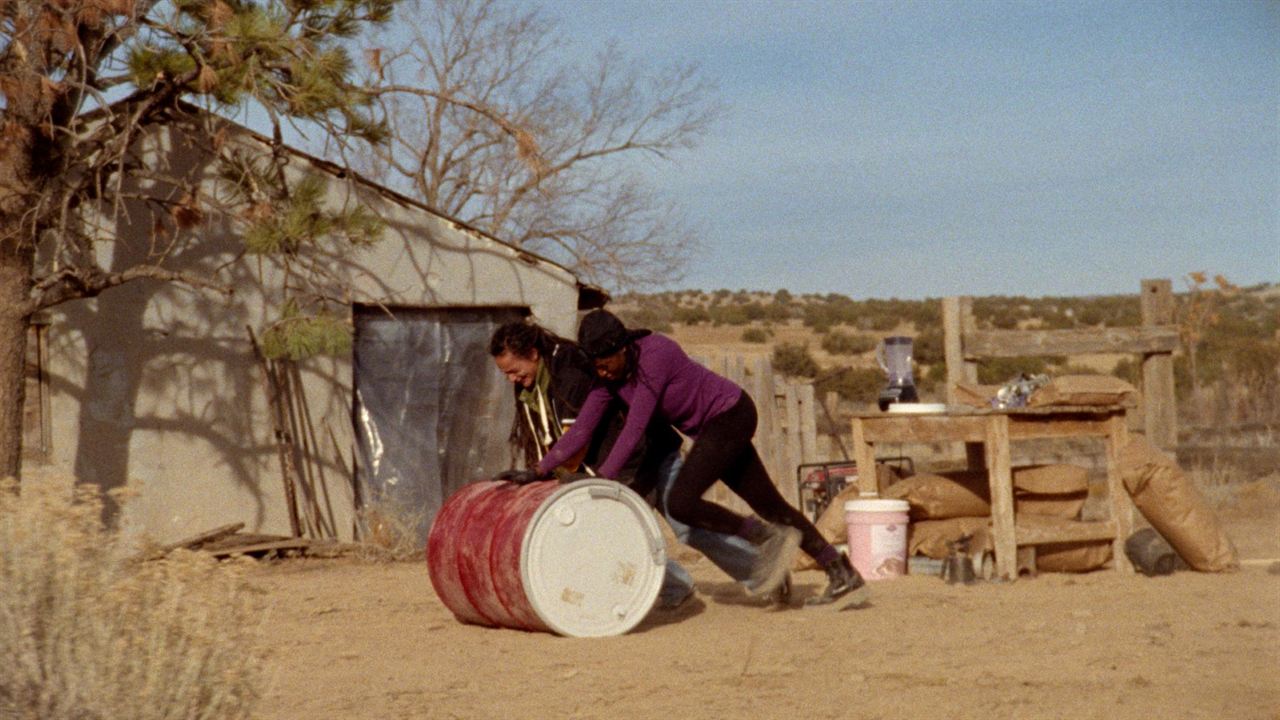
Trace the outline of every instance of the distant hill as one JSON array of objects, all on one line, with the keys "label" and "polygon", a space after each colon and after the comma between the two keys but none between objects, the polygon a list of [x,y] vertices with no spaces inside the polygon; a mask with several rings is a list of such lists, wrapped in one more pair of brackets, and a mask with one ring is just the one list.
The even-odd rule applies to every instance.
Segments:
[{"label": "distant hill", "polygon": [[[855,300],[840,294],[793,294],[785,290],[770,292],[719,289],[713,291],[691,290],[621,295],[609,306],[632,327],[645,327],[672,335],[692,354],[708,356],[724,353],[772,356],[775,369],[790,375],[817,379],[820,391],[833,390],[850,400],[872,400],[884,380],[874,361],[874,349],[881,336],[900,334],[915,337],[917,378],[924,394],[936,394],[944,377],[940,299],[912,300]],[[1231,294],[1177,292],[1180,324],[1193,322],[1195,304],[1209,301],[1215,319],[1205,320],[1197,353],[1197,374],[1205,385],[1225,376],[1258,375],[1260,382],[1278,382],[1275,369],[1280,366],[1280,285],[1271,283],[1241,289]],[[1135,294],[1088,297],[975,297],[974,314],[980,329],[1056,329],[1135,326],[1140,324],[1139,297]],[[980,381],[1001,383],[1023,372],[1097,372],[1114,374],[1137,383],[1139,366],[1136,358],[1123,355],[1000,359],[979,366]],[[1175,358],[1175,373],[1181,395],[1190,384],[1190,366],[1184,353]]]}]

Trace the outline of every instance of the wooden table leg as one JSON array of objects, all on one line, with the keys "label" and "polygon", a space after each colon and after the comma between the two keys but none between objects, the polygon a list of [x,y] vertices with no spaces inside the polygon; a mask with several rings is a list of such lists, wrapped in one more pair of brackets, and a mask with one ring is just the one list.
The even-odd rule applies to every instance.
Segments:
[{"label": "wooden table leg", "polygon": [[1017,580],[1017,562],[1011,460],[1009,440],[1009,421],[1006,415],[992,415],[987,420],[985,441],[991,499],[991,511],[993,542],[995,550],[996,576],[1003,579]]},{"label": "wooden table leg", "polygon": [[864,495],[878,495],[879,491],[875,460],[874,444],[866,442],[862,418],[853,418],[852,423],[853,445],[854,460],[858,470],[859,494]]},{"label": "wooden table leg", "polygon": [[1108,433],[1105,440],[1107,491],[1111,517],[1116,529],[1116,536],[1113,542],[1113,565],[1117,571],[1124,573],[1132,573],[1134,569],[1124,550],[1125,541],[1133,533],[1133,504],[1122,481],[1119,465],[1120,454],[1128,441],[1128,433],[1124,413],[1108,418]]}]

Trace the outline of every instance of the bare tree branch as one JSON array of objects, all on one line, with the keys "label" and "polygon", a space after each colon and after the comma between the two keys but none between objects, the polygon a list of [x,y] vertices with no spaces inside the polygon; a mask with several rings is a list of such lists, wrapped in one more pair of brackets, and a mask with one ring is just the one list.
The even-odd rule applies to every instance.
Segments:
[{"label": "bare tree branch", "polygon": [[416,33],[402,46],[370,50],[366,55],[378,58],[367,77],[392,127],[390,142],[380,148],[332,146],[318,150],[338,155],[350,166],[491,234],[557,259],[593,281],[609,281],[624,289],[667,283],[678,278],[693,242],[678,209],[643,187],[630,159],[645,155],[664,162],[695,143],[719,112],[711,89],[691,66],[651,72],[610,47],[585,68],[575,67],[557,54],[562,42],[554,24],[537,11],[525,11],[491,0],[422,0],[404,20]]}]

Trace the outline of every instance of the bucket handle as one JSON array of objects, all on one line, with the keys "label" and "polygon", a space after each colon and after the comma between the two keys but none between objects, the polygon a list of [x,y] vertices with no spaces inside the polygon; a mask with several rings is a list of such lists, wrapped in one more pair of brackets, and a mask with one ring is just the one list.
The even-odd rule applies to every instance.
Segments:
[{"label": "bucket handle", "polygon": [[622,496],[622,485],[615,483],[608,486],[595,485],[587,489],[589,496],[593,499],[607,499],[620,500]]}]

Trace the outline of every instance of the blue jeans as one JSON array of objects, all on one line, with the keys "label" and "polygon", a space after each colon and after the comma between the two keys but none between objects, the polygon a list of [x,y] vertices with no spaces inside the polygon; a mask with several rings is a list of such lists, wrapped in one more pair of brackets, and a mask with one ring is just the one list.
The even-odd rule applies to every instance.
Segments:
[{"label": "blue jeans", "polygon": [[[753,566],[758,556],[756,547],[741,537],[691,527],[672,518],[667,510],[667,498],[683,462],[678,450],[665,458],[659,466],[656,488],[658,508],[671,527],[678,541],[699,551],[734,580],[745,583],[750,577]],[[694,583],[689,573],[676,561],[668,559],[659,598],[660,605],[676,605],[694,590]]]}]

